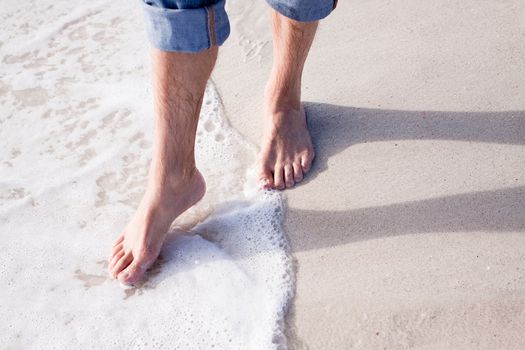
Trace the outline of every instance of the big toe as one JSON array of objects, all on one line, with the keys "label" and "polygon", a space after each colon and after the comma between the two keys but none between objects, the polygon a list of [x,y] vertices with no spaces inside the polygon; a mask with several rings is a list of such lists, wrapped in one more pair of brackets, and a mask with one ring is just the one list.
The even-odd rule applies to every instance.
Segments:
[{"label": "big toe", "polygon": [[138,261],[139,260],[134,260],[128,267],[118,274],[117,279],[122,283],[128,285],[132,285],[136,283],[142,279],[147,268]]},{"label": "big toe", "polygon": [[274,171],[274,177],[273,181],[275,190],[276,189],[281,190],[285,189],[284,170],[283,166],[279,165],[276,165]]}]

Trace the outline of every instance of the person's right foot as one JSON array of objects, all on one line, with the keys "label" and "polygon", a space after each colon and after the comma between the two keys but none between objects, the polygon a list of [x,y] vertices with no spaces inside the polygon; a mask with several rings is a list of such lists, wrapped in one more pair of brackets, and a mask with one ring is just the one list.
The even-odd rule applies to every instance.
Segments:
[{"label": "person's right foot", "polygon": [[175,218],[197,203],[205,194],[205,182],[198,169],[186,172],[187,176],[171,178],[169,175],[163,176],[155,171],[150,171],[150,184],[135,214],[115,243],[109,261],[108,270],[113,277],[125,284],[134,284],[141,280],[147,270],[157,258],[168,230]]},{"label": "person's right foot", "polygon": [[[284,94],[278,93],[284,89],[276,87],[272,84],[268,84],[266,91],[266,106],[262,147],[259,162],[259,179],[264,182],[263,188],[283,189],[292,187],[298,182],[302,181],[305,174],[310,170],[315,154],[307,123],[305,111],[300,99],[300,91],[288,91]],[[277,78],[269,81],[278,81]],[[286,96],[287,93],[293,97]]]},{"label": "person's right foot", "polygon": [[304,175],[310,170],[314,155],[313,147],[310,135],[307,126],[304,108],[301,106],[299,110],[291,109],[272,113],[266,117],[262,149],[260,157],[260,179],[265,182],[264,188],[275,188],[280,190],[293,187],[295,184],[303,180]]}]

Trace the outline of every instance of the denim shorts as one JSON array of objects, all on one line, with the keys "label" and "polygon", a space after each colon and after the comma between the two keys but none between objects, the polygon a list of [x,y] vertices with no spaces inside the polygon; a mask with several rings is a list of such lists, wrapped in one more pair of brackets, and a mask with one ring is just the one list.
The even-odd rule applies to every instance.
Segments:
[{"label": "denim shorts", "polygon": [[[224,7],[226,0],[141,0],[144,11],[146,28],[149,39],[154,47],[164,51],[187,52],[199,52],[207,49],[214,45],[222,45],[229,35],[230,29],[228,17]],[[294,20],[303,22],[319,20],[329,15],[336,5],[338,0],[266,0],[271,7],[283,15]]]}]

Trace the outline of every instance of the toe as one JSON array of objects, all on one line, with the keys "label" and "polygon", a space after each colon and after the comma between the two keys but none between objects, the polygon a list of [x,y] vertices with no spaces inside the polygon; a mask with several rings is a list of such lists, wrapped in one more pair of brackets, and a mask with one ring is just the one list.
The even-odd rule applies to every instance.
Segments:
[{"label": "toe", "polygon": [[293,168],[291,164],[287,164],[284,168],[284,176],[286,187],[286,188],[290,188],[293,187],[294,183],[294,177]]},{"label": "toe", "polygon": [[112,249],[111,253],[111,257],[110,260],[113,257],[123,249],[123,243],[120,243],[120,244],[113,246]]},{"label": "toe", "polygon": [[307,153],[307,154],[302,156],[301,159],[301,164],[303,172],[303,173],[307,173],[311,168],[312,163],[314,158],[313,153]]},{"label": "toe", "polygon": [[270,169],[266,167],[260,168],[259,181],[263,189],[269,189],[273,188],[274,184],[273,183],[273,178],[272,173]]},{"label": "toe", "polygon": [[123,248],[122,250],[117,253],[113,255],[109,262],[108,266],[108,270],[111,271],[112,271],[115,265],[125,254],[125,252]]},{"label": "toe", "polygon": [[285,188],[285,186],[283,174],[284,170],[282,166],[278,165],[276,165],[274,171],[274,187],[277,189],[281,190]]},{"label": "toe", "polygon": [[125,254],[115,263],[111,272],[112,276],[116,278],[118,274],[128,266],[133,260],[132,254],[130,253],[126,253],[128,254]]},{"label": "toe", "polygon": [[142,278],[146,269],[142,266],[138,260],[134,260],[128,267],[118,274],[117,279],[122,283],[129,285],[136,283]]},{"label": "toe", "polygon": [[297,183],[303,180],[303,170],[300,161],[293,163],[293,167],[294,179],[296,183]]},{"label": "toe", "polygon": [[124,237],[125,237],[124,233],[120,233],[122,234],[118,237],[113,246],[116,246],[120,244],[124,241]]}]

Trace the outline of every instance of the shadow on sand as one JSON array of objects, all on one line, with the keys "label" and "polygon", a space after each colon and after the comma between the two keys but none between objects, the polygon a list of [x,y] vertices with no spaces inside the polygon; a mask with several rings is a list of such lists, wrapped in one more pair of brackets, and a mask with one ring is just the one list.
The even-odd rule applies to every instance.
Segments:
[{"label": "shadow on sand", "polygon": [[[388,236],[420,232],[461,231],[525,231],[525,186],[490,191],[461,194],[423,200],[339,212],[333,211],[303,210],[288,208],[286,215],[290,220],[300,220],[302,227],[309,227],[306,233],[290,229],[288,233],[294,252],[338,245],[356,241]],[[446,140],[493,143],[513,145],[525,145],[525,111],[493,112],[432,112],[365,109],[316,103],[305,103],[308,119],[316,151],[316,159],[310,174],[301,186],[305,185],[327,169],[327,163],[330,157],[355,144],[381,141],[410,140]],[[515,165],[523,167],[525,175],[525,163]]]},{"label": "shadow on sand", "polygon": [[[293,252],[312,250],[382,237],[425,232],[525,232],[525,186],[517,186],[490,191],[476,192],[346,211],[324,211],[287,208],[287,232]],[[471,112],[405,111],[366,109],[317,103],[305,103],[310,128],[316,152],[316,158],[312,170],[301,186],[305,186],[328,168],[328,160],[334,155],[356,144],[382,141],[411,140],[444,140],[492,143],[511,145],[525,145],[525,111],[489,112]],[[296,337],[295,320],[295,307],[292,302],[287,314],[285,332],[289,341],[289,349],[302,349],[305,345]],[[525,176],[525,163],[515,165],[522,168]]]}]

